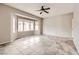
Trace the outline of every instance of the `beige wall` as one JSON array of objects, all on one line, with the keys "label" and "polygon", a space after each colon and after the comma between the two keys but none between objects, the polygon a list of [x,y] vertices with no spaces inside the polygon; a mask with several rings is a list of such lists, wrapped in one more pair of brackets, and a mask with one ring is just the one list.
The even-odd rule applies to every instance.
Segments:
[{"label": "beige wall", "polygon": [[79,53],[79,4],[75,4],[74,9],[74,17],[72,23],[73,26],[72,27],[73,32],[72,33],[74,38],[74,42],[77,48],[77,49]]},{"label": "beige wall", "polygon": [[47,35],[50,35],[64,37],[72,37],[72,20],[73,14],[71,13],[67,14],[61,15],[58,16],[54,16],[49,18],[44,19],[44,23],[43,25],[44,29],[43,27],[43,33]]},{"label": "beige wall", "polygon": [[38,23],[38,28],[40,28],[36,31],[35,32],[36,35],[39,35],[43,33],[43,29],[42,31],[43,27],[43,19],[37,21]]},{"label": "beige wall", "polygon": [[11,11],[7,10],[8,9],[0,5],[0,44],[5,43],[10,41],[10,27],[11,27],[10,23],[11,25],[10,21],[11,17],[10,18],[10,13],[9,12]]},{"label": "beige wall", "polygon": [[23,32],[18,32],[17,34],[17,38],[20,38],[28,36],[34,35],[34,31],[27,31]]},{"label": "beige wall", "polygon": [[[17,38],[20,34],[18,36],[17,32],[16,28],[17,29],[16,27],[15,29],[16,30],[14,34],[12,31],[13,31],[13,23],[12,25],[13,21],[13,17],[14,19],[18,19],[16,17],[16,14],[22,15],[26,17],[38,20],[42,19],[41,18],[31,14],[25,12],[14,8],[12,8],[3,4],[0,4],[0,44],[1,44],[5,43],[10,42]],[[26,35],[30,35],[27,33],[33,34],[35,32],[30,32],[26,33],[27,34],[23,33],[21,34],[25,36]],[[17,26],[17,22],[16,20],[16,24]]]}]

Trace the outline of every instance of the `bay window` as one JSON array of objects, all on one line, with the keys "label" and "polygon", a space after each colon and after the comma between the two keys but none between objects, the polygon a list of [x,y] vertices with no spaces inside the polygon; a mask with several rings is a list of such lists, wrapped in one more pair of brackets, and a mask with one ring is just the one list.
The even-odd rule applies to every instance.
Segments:
[{"label": "bay window", "polygon": [[18,32],[27,31],[33,31],[34,29],[34,20],[30,20],[23,18],[19,17],[21,18],[18,18]]},{"label": "bay window", "polygon": [[39,30],[39,26],[38,28],[39,24],[38,21],[32,20],[30,20],[26,18],[19,17],[18,20],[17,24],[18,22],[17,28],[18,26],[18,32],[27,31],[34,31],[35,29],[35,31]]}]

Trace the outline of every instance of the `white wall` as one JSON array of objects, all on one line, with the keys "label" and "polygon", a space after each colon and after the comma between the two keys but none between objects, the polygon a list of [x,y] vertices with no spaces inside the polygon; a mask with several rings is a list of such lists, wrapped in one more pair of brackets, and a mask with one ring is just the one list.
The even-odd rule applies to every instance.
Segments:
[{"label": "white wall", "polygon": [[65,37],[72,37],[72,20],[73,14],[71,13],[67,14],[61,15],[58,16],[54,16],[49,18],[44,19],[44,21],[43,28],[44,26],[43,30],[43,34],[56,36]]},{"label": "white wall", "polygon": [[77,48],[77,49],[79,53],[79,4],[75,4],[74,9],[74,17],[72,23],[73,26],[72,27],[73,32],[71,33],[73,33],[74,41],[75,44]]}]

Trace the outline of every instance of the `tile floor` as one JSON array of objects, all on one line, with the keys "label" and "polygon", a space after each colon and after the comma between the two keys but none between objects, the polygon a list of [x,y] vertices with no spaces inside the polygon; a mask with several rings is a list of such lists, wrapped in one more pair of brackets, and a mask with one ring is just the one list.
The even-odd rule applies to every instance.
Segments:
[{"label": "tile floor", "polygon": [[59,37],[48,36],[42,35],[43,36],[39,35],[41,36],[31,36],[19,39],[18,39],[11,43],[9,43],[5,45],[0,46],[0,54],[3,55],[77,55],[78,54],[73,42],[71,38],[65,38],[61,37],[63,38]]}]

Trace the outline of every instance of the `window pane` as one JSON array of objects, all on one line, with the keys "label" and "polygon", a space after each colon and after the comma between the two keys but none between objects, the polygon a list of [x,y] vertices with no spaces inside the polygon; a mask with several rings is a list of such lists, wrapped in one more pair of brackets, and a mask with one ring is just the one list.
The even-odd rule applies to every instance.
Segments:
[{"label": "window pane", "polygon": [[36,20],[35,25],[35,30],[39,30],[39,24]]},{"label": "window pane", "polygon": [[25,21],[24,24],[24,31],[29,31],[30,30],[29,27],[29,23],[30,25],[29,21]]},{"label": "window pane", "polygon": [[23,21],[18,20],[18,32],[21,31],[23,31]]},{"label": "window pane", "polygon": [[34,21],[31,21],[30,24],[30,30],[34,30]]}]

